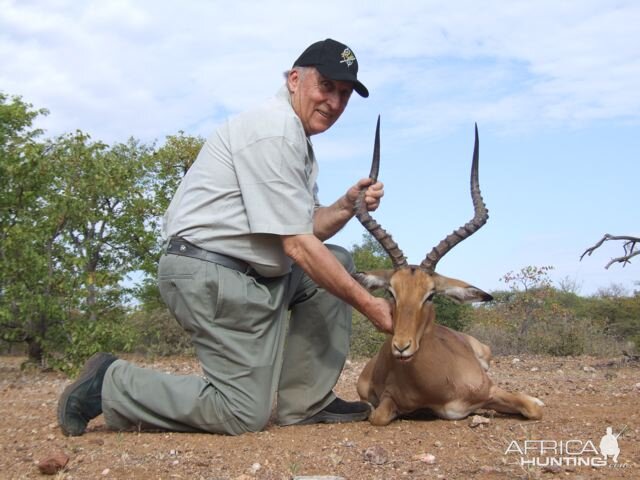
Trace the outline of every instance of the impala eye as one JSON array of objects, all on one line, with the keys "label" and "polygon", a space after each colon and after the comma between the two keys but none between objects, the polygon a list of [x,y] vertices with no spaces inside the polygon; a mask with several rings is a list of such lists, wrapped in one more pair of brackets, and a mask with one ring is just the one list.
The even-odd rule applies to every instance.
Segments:
[{"label": "impala eye", "polygon": [[435,294],[435,291],[433,291],[427,295],[426,296],[423,303],[432,302],[434,298]]},{"label": "impala eye", "polygon": [[386,296],[392,300],[395,301],[396,299],[395,293],[393,289],[391,288],[387,288],[386,291],[387,295]]}]

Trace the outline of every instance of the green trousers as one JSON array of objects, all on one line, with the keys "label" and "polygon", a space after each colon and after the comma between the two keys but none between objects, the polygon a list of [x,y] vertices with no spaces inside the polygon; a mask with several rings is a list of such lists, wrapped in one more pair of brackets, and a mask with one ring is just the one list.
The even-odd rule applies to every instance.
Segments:
[{"label": "green trousers", "polygon": [[[159,266],[159,286],[162,297],[180,324],[190,335],[204,375],[178,376],[138,367],[119,358],[106,372],[102,392],[102,405],[107,426],[117,430],[136,428],[237,434],[262,430],[270,419],[275,405],[275,421],[282,426],[295,423],[317,413],[336,398],[332,391],[342,370],[348,353],[351,330],[351,307],[319,287],[296,265],[287,276],[273,278],[253,277],[207,261],[174,255],[162,255]],[[355,270],[349,252],[340,247],[327,245],[349,272]]]}]

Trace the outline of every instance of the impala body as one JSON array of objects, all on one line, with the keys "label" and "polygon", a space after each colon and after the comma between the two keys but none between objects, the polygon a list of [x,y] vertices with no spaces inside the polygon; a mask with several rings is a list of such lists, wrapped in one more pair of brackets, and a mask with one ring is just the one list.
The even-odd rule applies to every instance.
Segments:
[{"label": "impala body", "polygon": [[[388,337],[381,349],[366,365],[358,381],[357,390],[362,400],[370,402],[375,408],[369,419],[373,425],[386,425],[398,416],[425,409],[444,419],[460,419],[481,408],[493,409],[500,412],[518,414],[531,419],[541,419],[543,402],[538,399],[521,393],[510,393],[493,384],[487,373],[491,357],[490,348],[471,336],[437,324],[433,299],[435,295],[443,295],[461,303],[491,301],[491,295],[465,282],[440,275],[434,271],[437,262],[455,245],[474,233],[487,222],[488,212],[480,194],[478,176],[478,138],[477,128],[471,175],[471,191],[475,214],[473,219],[445,238],[434,248],[420,265],[408,265],[403,254],[391,237],[368,213],[362,202],[356,205],[356,215],[365,228],[378,240],[392,260],[394,266],[393,270],[359,272],[353,275],[361,284],[370,290],[385,289],[391,296],[394,325],[393,335]],[[379,126],[378,122],[371,177],[377,179],[379,159]]]}]

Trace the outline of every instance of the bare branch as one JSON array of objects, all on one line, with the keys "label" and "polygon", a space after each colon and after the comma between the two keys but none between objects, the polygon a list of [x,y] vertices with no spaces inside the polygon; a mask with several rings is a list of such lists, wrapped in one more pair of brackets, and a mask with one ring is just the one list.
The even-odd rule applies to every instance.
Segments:
[{"label": "bare branch", "polygon": [[585,255],[590,256],[594,251],[604,244],[604,242],[611,240],[620,241],[624,241],[623,247],[625,255],[620,257],[614,258],[604,267],[607,269],[614,263],[622,263],[624,268],[627,263],[631,263],[630,259],[636,255],[640,254],[640,250],[637,249],[637,246],[640,242],[640,237],[628,236],[627,235],[617,236],[605,234],[602,239],[593,246],[585,250],[580,257],[581,261]]}]

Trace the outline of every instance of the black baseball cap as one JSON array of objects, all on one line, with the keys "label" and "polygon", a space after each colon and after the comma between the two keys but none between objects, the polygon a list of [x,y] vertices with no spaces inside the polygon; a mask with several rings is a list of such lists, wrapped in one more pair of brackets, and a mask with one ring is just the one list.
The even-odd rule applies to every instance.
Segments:
[{"label": "black baseball cap", "polygon": [[307,48],[298,58],[294,63],[292,67],[301,66],[314,66],[321,74],[329,79],[339,81],[347,81],[353,83],[355,91],[361,96],[367,98],[369,95],[368,89],[357,79],[358,63],[353,51],[347,46],[335,40],[328,38],[328,39],[314,43]]}]

